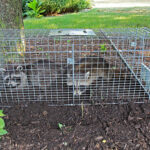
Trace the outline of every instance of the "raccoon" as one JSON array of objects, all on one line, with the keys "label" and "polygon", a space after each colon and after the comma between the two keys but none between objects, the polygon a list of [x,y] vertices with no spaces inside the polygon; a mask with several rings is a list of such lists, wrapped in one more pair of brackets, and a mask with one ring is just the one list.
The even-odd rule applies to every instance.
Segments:
[{"label": "raccoon", "polygon": [[11,65],[4,69],[1,69],[1,71],[3,83],[6,88],[17,89],[21,89],[25,88],[29,86],[37,86],[43,89],[51,85],[52,81],[56,80],[57,76],[58,70],[60,70],[57,65],[53,63],[48,60],[40,60],[31,64],[21,65],[15,66]]},{"label": "raccoon", "polygon": [[90,85],[99,78],[101,77],[102,78],[105,80],[110,81],[108,80],[112,79],[114,72],[117,72],[117,70],[112,69],[109,64],[104,58],[94,56],[90,56],[88,57],[82,58],[77,62],[74,65],[74,75],[73,73],[73,69],[72,65],[70,66],[68,66],[67,73],[67,85],[69,86],[73,86],[74,84],[74,91],[73,95],[78,96],[79,96],[86,92]]},{"label": "raccoon", "polygon": [[26,66],[17,65],[19,66],[10,66],[12,65],[8,66],[5,68],[1,68],[1,71],[2,83],[5,88],[22,88],[28,86],[28,80],[27,73],[25,67]]}]

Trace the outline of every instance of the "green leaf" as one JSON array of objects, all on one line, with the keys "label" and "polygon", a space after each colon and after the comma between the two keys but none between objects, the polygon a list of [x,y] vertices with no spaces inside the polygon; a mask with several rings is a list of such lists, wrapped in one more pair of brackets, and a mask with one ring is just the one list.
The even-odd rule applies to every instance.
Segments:
[{"label": "green leaf", "polygon": [[28,3],[27,4],[28,7],[32,9],[33,10],[27,11],[29,12],[25,14],[30,17],[35,17],[39,18],[43,15],[40,14],[44,12],[47,10],[43,9],[41,10],[42,7],[40,6],[44,3],[42,2],[41,2],[38,0],[33,0],[32,2]]},{"label": "green leaf", "polygon": [[5,127],[5,123],[3,119],[1,117],[0,120],[0,129],[1,129]]},{"label": "green leaf", "polygon": [[34,0],[33,1],[27,4],[29,8],[34,9],[32,10],[36,10],[37,2],[38,1]]},{"label": "green leaf", "polygon": [[45,10],[40,10],[40,13],[43,13],[47,10],[43,9]]},{"label": "green leaf", "polygon": [[59,130],[60,129],[62,129],[63,125],[64,124],[58,123]]},{"label": "green leaf", "polygon": [[0,129],[0,136],[4,135],[8,133],[5,129]]},{"label": "green leaf", "polygon": [[101,46],[100,44],[100,51],[102,52],[106,52],[107,50],[106,46],[104,45],[106,44],[102,44]]},{"label": "green leaf", "polygon": [[36,12],[39,12],[41,8],[42,7],[38,7],[36,10]]},{"label": "green leaf", "polygon": [[62,131],[63,126],[64,127],[66,126],[60,123],[58,123],[59,130],[60,128]]},{"label": "green leaf", "polygon": [[4,115],[3,110],[0,110],[0,117],[6,116],[5,115],[5,113]]}]

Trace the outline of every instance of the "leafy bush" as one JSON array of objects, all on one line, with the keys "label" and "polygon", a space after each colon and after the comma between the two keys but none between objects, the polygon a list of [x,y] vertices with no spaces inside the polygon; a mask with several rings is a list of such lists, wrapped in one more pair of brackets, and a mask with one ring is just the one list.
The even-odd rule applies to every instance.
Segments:
[{"label": "leafy bush", "polygon": [[33,0],[22,0],[22,11],[24,16],[25,14],[28,10],[27,3],[31,2]]},{"label": "leafy bush", "polygon": [[86,8],[90,8],[91,7],[91,3],[90,0],[75,0],[73,4],[73,9],[76,11],[78,11]]},{"label": "leafy bush", "polygon": [[41,6],[43,2],[42,2],[38,0],[34,0],[28,3],[27,4],[27,5],[30,10],[28,10],[25,14],[30,17],[37,17],[38,18],[42,16],[41,14],[45,12],[45,9],[41,9]]},{"label": "leafy bush", "polygon": [[69,12],[74,12],[78,11],[82,9],[89,8],[90,6],[90,0],[41,0],[43,3],[42,8],[46,10],[45,13],[46,14],[60,13]]},{"label": "leafy bush", "polygon": [[38,17],[42,16],[41,14],[47,15],[57,13],[57,14],[59,13],[72,12],[76,12],[86,8],[90,8],[91,6],[91,0],[22,0],[23,17],[24,16],[34,17]]},{"label": "leafy bush", "polygon": [[2,136],[8,133],[7,132],[4,128],[5,128],[5,123],[3,118],[2,117],[6,116],[3,114],[3,110],[0,110],[0,140]]}]

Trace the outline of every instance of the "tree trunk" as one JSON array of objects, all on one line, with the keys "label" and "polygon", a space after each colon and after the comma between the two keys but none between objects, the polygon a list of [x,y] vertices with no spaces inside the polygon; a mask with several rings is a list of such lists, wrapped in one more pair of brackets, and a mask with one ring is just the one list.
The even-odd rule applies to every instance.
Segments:
[{"label": "tree trunk", "polygon": [[[24,30],[21,29],[25,29],[24,28],[22,14],[22,1],[20,0],[0,0],[0,29],[6,29],[6,30],[2,30],[1,31],[0,36],[2,36],[3,40],[0,41],[1,42],[3,46],[0,47],[0,64],[2,65],[3,62],[6,63],[11,60],[12,62],[17,59],[16,58],[20,57],[23,58],[25,50],[25,41]],[[7,38],[11,37],[12,39],[14,35],[16,36],[17,34],[17,40],[16,37],[11,41],[10,39],[10,42]],[[11,54],[11,52],[16,52],[16,50],[18,54]],[[6,54],[6,52],[10,52],[10,55]],[[20,29],[20,30],[15,30],[16,29]],[[8,29],[10,29],[12,30],[8,30],[7,30]],[[15,29],[13,30],[11,29]],[[2,60],[3,59],[5,60]]]},{"label": "tree trunk", "polygon": [[22,1],[20,0],[0,0],[0,28],[13,29],[23,29],[23,25],[22,12]]}]

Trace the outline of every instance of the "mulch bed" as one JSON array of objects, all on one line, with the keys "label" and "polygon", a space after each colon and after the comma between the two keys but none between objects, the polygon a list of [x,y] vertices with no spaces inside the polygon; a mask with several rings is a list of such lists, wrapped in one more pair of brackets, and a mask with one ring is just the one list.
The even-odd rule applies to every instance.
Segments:
[{"label": "mulch bed", "polygon": [[[6,127],[8,134],[3,137],[1,143],[0,148],[3,150],[69,150],[132,150],[146,150],[150,149],[150,104],[134,104],[130,103],[126,105],[113,105],[85,106],[82,110],[80,106],[68,107],[50,107],[46,104],[32,103],[28,107],[24,107],[17,105],[15,107],[4,109],[5,113],[8,116],[5,117]],[[61,130],[58,127],[58,122],[66,126]]]}]

